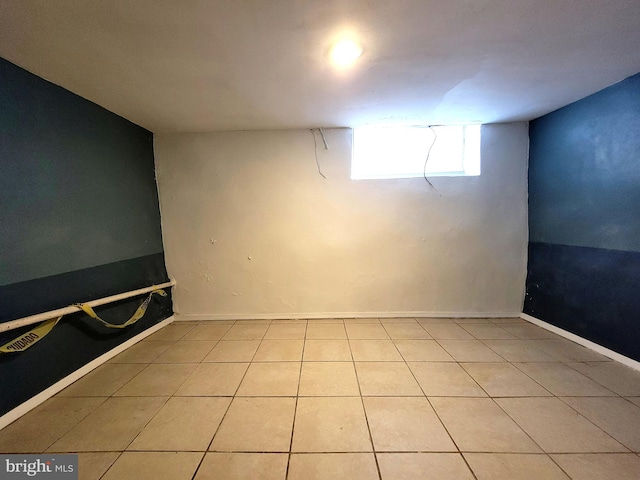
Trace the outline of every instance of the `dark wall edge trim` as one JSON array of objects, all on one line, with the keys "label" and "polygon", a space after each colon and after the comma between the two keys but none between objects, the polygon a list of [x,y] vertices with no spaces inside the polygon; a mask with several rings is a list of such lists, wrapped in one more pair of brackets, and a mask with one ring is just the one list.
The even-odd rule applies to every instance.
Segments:
[{"label": "dark wall edge trim", "polygon": [[640,371],[640,362],[623,355],[596,343],[574,334],[526,313],[522,312],[519,317],[528,322],[538,326],[591,350],[614,360],[638,371]]}]

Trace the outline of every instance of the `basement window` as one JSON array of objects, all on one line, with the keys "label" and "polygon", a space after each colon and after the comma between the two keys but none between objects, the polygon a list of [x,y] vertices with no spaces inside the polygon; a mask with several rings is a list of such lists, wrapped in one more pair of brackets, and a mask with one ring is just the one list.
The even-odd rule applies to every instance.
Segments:
[{"label": "basement window", "polygon": [[467,126],[397,127],[371,127],[353,128],[353,149],[351,175],[351,179],[384,179],[438,176],[480,176],[480,125],[465,125]]}]

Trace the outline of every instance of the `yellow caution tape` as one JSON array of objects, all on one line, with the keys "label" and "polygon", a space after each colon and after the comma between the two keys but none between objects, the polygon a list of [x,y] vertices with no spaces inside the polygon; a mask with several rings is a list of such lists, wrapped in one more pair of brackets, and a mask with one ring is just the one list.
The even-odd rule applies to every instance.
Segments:
[{"label": "yellow caution tape", "polygon": [[92,308],[92,307],[87,304],[75,304],[73,305],[83,310],[86,314],[102,323],[105,327],[112,328],[121,329],[133,324],[143,317],[146,312],[149,303],[154,293],[163,296],[168,295],[163,290],[159,289],[151,292],[138,308],[131,318],[122,324],[114,324],[107,322],[99,317]]},{"label": "yellow caution tape", "polygon": [[0,352],[5,353],[21,352],[30,347],[43,338],[52,330],[62,317],[61,315],[60,317],[48,320],[40,324],[36,327],[17,338],[0,347]]},{"label": "yellow caution tape", "polygon": [[[8,353],[21,352],[29,348],[48,334],[56,325],[62,317],[62,315],[56,319],[50,319],[40,324],[36,327],[4,345],[0,346],[0,353]],[[87,304],[75,304],[73,305],[82,310],[91,317],[99,321],[106,327],[111,328],[122,329],[135,323],[145,315],[149,303],[153,295],[156,294],[163,296],[167,295],[164,290],[159,289],[151,292],[134,313],[132,317],[122,324],[114,324],[107,322],[99,317],[95,312],[92,307]]]}]

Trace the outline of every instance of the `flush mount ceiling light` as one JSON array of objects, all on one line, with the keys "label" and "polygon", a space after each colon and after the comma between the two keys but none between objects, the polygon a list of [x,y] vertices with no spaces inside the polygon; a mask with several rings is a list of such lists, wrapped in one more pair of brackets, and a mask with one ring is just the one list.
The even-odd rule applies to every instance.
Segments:
[{"label": "flush mount ceiling light", "polygon": [[332,62],[338,67],[343,68],[352,65],[361,55],[363,51],[362,47],[353,41],[349,40],[344,40],[334,45],[331,50],[330,55]]}]

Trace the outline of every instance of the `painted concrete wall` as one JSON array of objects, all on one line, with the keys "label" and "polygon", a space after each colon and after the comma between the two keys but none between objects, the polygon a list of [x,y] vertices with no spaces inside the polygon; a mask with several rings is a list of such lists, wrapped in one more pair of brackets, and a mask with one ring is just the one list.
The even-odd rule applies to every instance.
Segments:
[{"label": "painted concrete wall", "polygon": [[640,360],[640,245],[640,73],[599,92],[531,122],[531,157],[529,177],[530,235],[527,289],[524,312],[636,360]]},{"label": "painted concrete wall", "polygon": [[521,311],[526,270],[528,133],[526,123],[483,126],[481,177],[433,178],[438,194],[422,179],[352,181],[350,177],[351,129],[325,130],[329,150],[325,151],[318,137],[318,159],[326,180],[316,170],[313,136],[309,130],[156,135],[155,148],[167,268],[178,283],[173,308],[181,318],[220,318],[371,315],[415,312],[425,314],[511,314]]},{"label": "painted concrete wall", "polygon": [[[158,198],[155,184],[152,133],[62,88],[52,84],[0,58],[0,322],[7,321],[163,282],[167,279],[163,251]],[[0,354],[0,416],[7,412],[103,354],[171,315],[171,297],[160,298],[156,295],[143,319],[129,328],[116,331],[102,326],[82,313],[65,316],[49,335],[22,353]],[[130,317],[142,300],[133,298],[95,309],[105,320],[119,323]],[[0,333],[0,346],[11,342],[33,327],[25,327]]]}]

